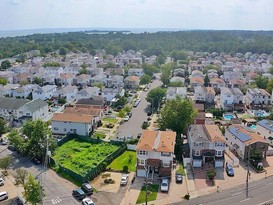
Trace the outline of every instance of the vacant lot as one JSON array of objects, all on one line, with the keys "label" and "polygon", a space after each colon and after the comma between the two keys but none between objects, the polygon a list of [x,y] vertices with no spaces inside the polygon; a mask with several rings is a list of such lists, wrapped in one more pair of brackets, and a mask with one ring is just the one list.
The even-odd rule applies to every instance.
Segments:
[{"label": "vacant lot", "polygon": [[128,166],[128,170],[134,172],[136,171],[136,152],[134,151],[125,151],[122,155],[115,159],[108,167],[114,170],[123,170],[124,165],[125,166]]},{"label": "vacant lot", "polygon": [[83,175],[87,174],[92,168],[94,168],[103,160],[110,154],[117,150],[119,147],[115,145],[113,145],[109,143],[94,143],[86,142],[75,139],[73,139],[64,144],[56,149],[55,154],[53,158],[56,162],[62,166],[71,170],[78,174]]}]

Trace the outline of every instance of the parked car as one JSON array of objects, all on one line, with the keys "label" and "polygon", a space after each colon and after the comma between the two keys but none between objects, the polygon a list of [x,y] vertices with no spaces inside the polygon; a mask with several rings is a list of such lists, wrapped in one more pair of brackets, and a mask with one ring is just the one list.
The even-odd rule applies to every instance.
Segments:
[{"label": "parked car", "polygon": [[132,116],[132,112],[128,112],[127,114],[130,118]]},{"label": "parked car", "polygon": [[137,107],[140,102],[141,101],[136,101],[133,106],[133,107]]},{"label": "parked car", "polygon": [[234,176],[234,171],[233,167],[229,164],[227,164],[226,167],[226,172],[228,176]]},{"label": "parked car", "polygon": [[183,178],[181,174],[179,173],[177,173],[176,176],[176,183],[182,183],[183,182]]},{"label": "parked car", "polygon": [[138,133],[137,138],[137,139],[141,139],[140,138],[142,134],[143,133]]},{"label": "parked car", "polygon": [[115,111],[119,111],[124,107],[122,105],[118,105],[115,109]]},{"label": "parked car", "polygon": [[165,178],[163,179],[162,180],[160,188],[161,192],[168,192],[169,188],[169,180]]},{"label": "parked car", "polygon": [[5,140],[0,140],[0,145],[7,145],[9,143]]},{"label": "parked car", "polygon": [[124,121],[128,121],[129,120],[129,116],[128,115],[124,117]]},{"label": "parked car", "polygon": [[13,145],[8,145],[8,147],[7,148],[12,151],[16,151],[16,147]]},{"label": "parked car", "polygon": [[76,189],[72,191],[72,196],[77,199],[79,200],[83,200],[86,196],[83,190],[79,188],[80,189]]},{"label": "parked car", "polygon": [[85,193],[87,195],[92,195],[93,193],[93,187],[88,183],[83,183],[81,187],[81,188]]},{"label": "parked car", "polygon": [[0,181],[0,186],[3,186],[4,184],[4,180],[1,176]]},{"label": "parked car", "polygon": [[151,116],[152,114],[151,110],[150,112],[149,110],[147,113],[147,116]]},{"label": "parked car", "polygon": [[0,201],[8,199],[8,193],[6,191],[2,191],[1,193],[0,191]]},{"label": "parked car", "polygon": [[93,201],[89,198],[84,198],[82,201],[82,205],[95,205]]},{"label": "parked car", "polygon": [[128,174],[123,174],[121,178],[120,186],[126,186],[128,182],[128,177],[129,179]]}]

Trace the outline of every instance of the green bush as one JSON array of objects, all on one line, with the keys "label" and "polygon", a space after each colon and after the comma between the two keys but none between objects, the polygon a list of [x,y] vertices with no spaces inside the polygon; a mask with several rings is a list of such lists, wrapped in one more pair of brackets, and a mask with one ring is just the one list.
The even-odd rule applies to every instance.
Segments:
[{"label": "green bush", "polygon": [[189,200],[190,198],[190,194],[188,192],[186,195],[185,193],[184,199]]},{"label": "green bush", "polygon": [[123,170],[121,170],[125,173],[128,173],[128,166],[126,164],[124,167],[123,165]]}]

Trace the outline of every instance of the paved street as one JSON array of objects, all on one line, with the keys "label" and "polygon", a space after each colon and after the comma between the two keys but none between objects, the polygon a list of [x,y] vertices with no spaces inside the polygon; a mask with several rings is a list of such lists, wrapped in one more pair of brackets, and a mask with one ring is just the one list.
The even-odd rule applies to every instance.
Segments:
[{"label": "paved street", "polygon": [[[143,131],[141,127],[142,123],[147,120],[147,112],[150,108],[148,107],[150,106],[148,102],[145,99],[149,91],[141,91],[139,97],[142,100],[136,108],[132,108],[132,116],[129,120],[128,122],[124,122],[119,128],[118,136],[120,137],[123,136],[128,137],[126,136],[133,135],[134,138],[136,138],[137,134],[142,132]],[[149,89],[149,90],[157,87],[160,86],[161,81],[159,79],[159,73],[157,76],[157,79],[153,80]]]},{"label": "paved street", "polygon": [[[245,184],[217,193],[215,190],[215,193],[208,195],[192,199],[188,201],[183,201],[183,204],[188,205],[186,204],[193,205],[217,205],[221,204],[230,205],[236,204],[245,205],[260,205],[273,204],[273,196],[271,191],[268,191],[273,189],[273,176],[266,178],[249,183],[249,194],[250,198],[246,198]],[[181,204],[181,202],[177,203],[173,203],[176,204]]]}]

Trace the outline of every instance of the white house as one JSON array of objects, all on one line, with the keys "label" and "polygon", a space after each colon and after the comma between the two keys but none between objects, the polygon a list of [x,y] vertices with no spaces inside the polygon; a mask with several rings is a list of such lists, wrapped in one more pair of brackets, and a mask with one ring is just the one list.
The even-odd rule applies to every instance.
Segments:
[{"label": "white house", "polygon": [[11,97],[14,90],[20,87],[20,84],[8,84],[6,85],[0,85],[0,95],[6,96],[10,96]]},{"label": "white house", "polygon": [[128,71],[128,75],[131,76],[136,76],[141,77],[144,73],[142,68],[130,68]]},{"label": "white house", "polygon": [[76,97],[76,99],[77,101],[81,99],[85,99],[90,98],[94,96],[98,96],[100,92],[100,89],[97,87],[87,87],[77,92]]},{"label": "white house", "polygon": [[253,88],[255,89],[247,89],[247,92],[245,98],[245,103],[248,105],[266,105],[270,104],[271,98],[270,94],[265,90],[263,89]]},{"label": "white house", "polygon": [[214,167],[223,167],[224,165],[224,160],[225,162],[224,156],[226,145],[226,143],[221,131],[220,130],[217,125],[199,125],[193,124],[189,126],[188,133],[188,141],[190,149],[190,157],[192,164],[193,167],[206,167],[206,164],[213,164]]},{"label": "white house", "polygon": [[64,69],[61,67],[45,67],[44,69],[44,73],[47,75],[53,76],[57,77],[61,75],[60,74],[64,73]]},{"label": "white house", "polygon": [[28,84],[28,85],[23,86],[13,90],[12,92],[12,96],[15,97],[26,98],[30,96],[30,93],[31,95],[33,91],[38,90],[36,89],[40,86],[32,84]]},{"label": "white house", "polygon": [[182,98],[186,98],[187,96],[187,92],[186,87],[168,87],[166,94],[166,99],[171,100],[171,99],[175,99],[177,95],[178,96]]},{"label": "white house", "polygon": [[63,87],[57,90],[53,93],[53,96],[55,100],[61,99],[65,99],[67,103],[69,103],[73,102],[75,98],[78,91],[78,90],[77,86],[65,86],[67,87]]},{"label": "white house", "polygon": [[11,71],[0,71],[0,78],[2,78],[6,79],[8,83],[12,84],[14,80],[15,73]]},{"label": "white house", "polygon": [[39,119],[43,120],[48,118],[49,113],[48,112],[48,104],[44,101],[40,99],[35,99],[37,100],[32,100],[32,101],[25,104],[24,108],[25,108],[23,112],[23,117],[28,117],[35,121]]},{"label": "white house", "polygon": [[222,89],[221,87],[220,102],[221,108],[225,110],[230,110],[234,109],[234,106],[238,106],[243,105],[243,98],[244,96],[242,92],[237,88],[229,88],[223,87]]},{"label": "white house", "polygon": [[137,156],[137,168],[136,175],[139,177],[145,177],[146,173],[145,166],[148,171],[148,178],[154,178],[154,173],[158,173],[162,177],[170,177],[173,169],[173,164],[174,152],[176,133],[171,131],[152,131],[144,130],[136,148]]},{"label": "white house", "polygon": [[91,115],[74,114],[68,113],[55,113],[52,118],[51,120],[52,126],[52,133],[55,134],[65,135],[68,134],[75,134],[85,136],[89,136],[89,135],[92,130],[93,123],[93,119]]},{"label": "white house", "polygon": [[256,132],[263,137],[271,144],[272,144],[273,136],[273,122],[272,120],[268,120],[264,119],[262,120],[258,122],[257,121],[256,128]]},{"label": "white house", "polygon": [[206,88],[202,86],[196,86],[194,89],[194,97],[195,101],[201,102],[205,102],[206,100]]},{"label": "white house", "polygon": [[212,87],[219,90],[220,89],[226,86],[225,82],[223,82],[225,81],[219,78],[210,78],[210,83],[211,87]]},{"label": "white house", "polygon": [[110,76],[110,77],[106,79],[106,87],[110,88],[114,88],[112,87],[116,88],[123,87],[123,83],[124,77],[119,75],[113,75],[115,76]]},{"label": "white house", "polygon": [[90,78],[90,83],[91,85],[98,84],[105,84],[107,76],[104,74],[99,74],[101,75],[97,75]]},{"label": "white house", "polygon": [[86,74],[83,74],[79,75],[75,77],[74,76],[73,83],[75,85],[77,85],[83,87],[87,87],[85,86],[89,85],[90,80],[91,76]]},{"label": "white house", "polygon": [[231,125],[226,129],[225,136],[227,143],[227,144],[232,151],[236,153],[241,157],[239,158],[245,159],[248,155],[249,145],[251,150],[257,150],[263,154],[265,156],[268,149],[269,144],[268,143],[262,136],[247,128],[241,125]]},{"label": "white house", "polygon": [[33,99],[39,99],[44,100],[52,98],[54,92],[56,91],[57,87],[56,85],[47,85],[45,86],[36,88],[38,89],[34,91],[33,91],[32,95]]},{"label": "white house", "polygon": [[105,101],[109,102],[108,103],[112,101],[117,95],[122,96],[124,96],[125,90],[122,88],[103,88],[101,92],[101,94]]}]

